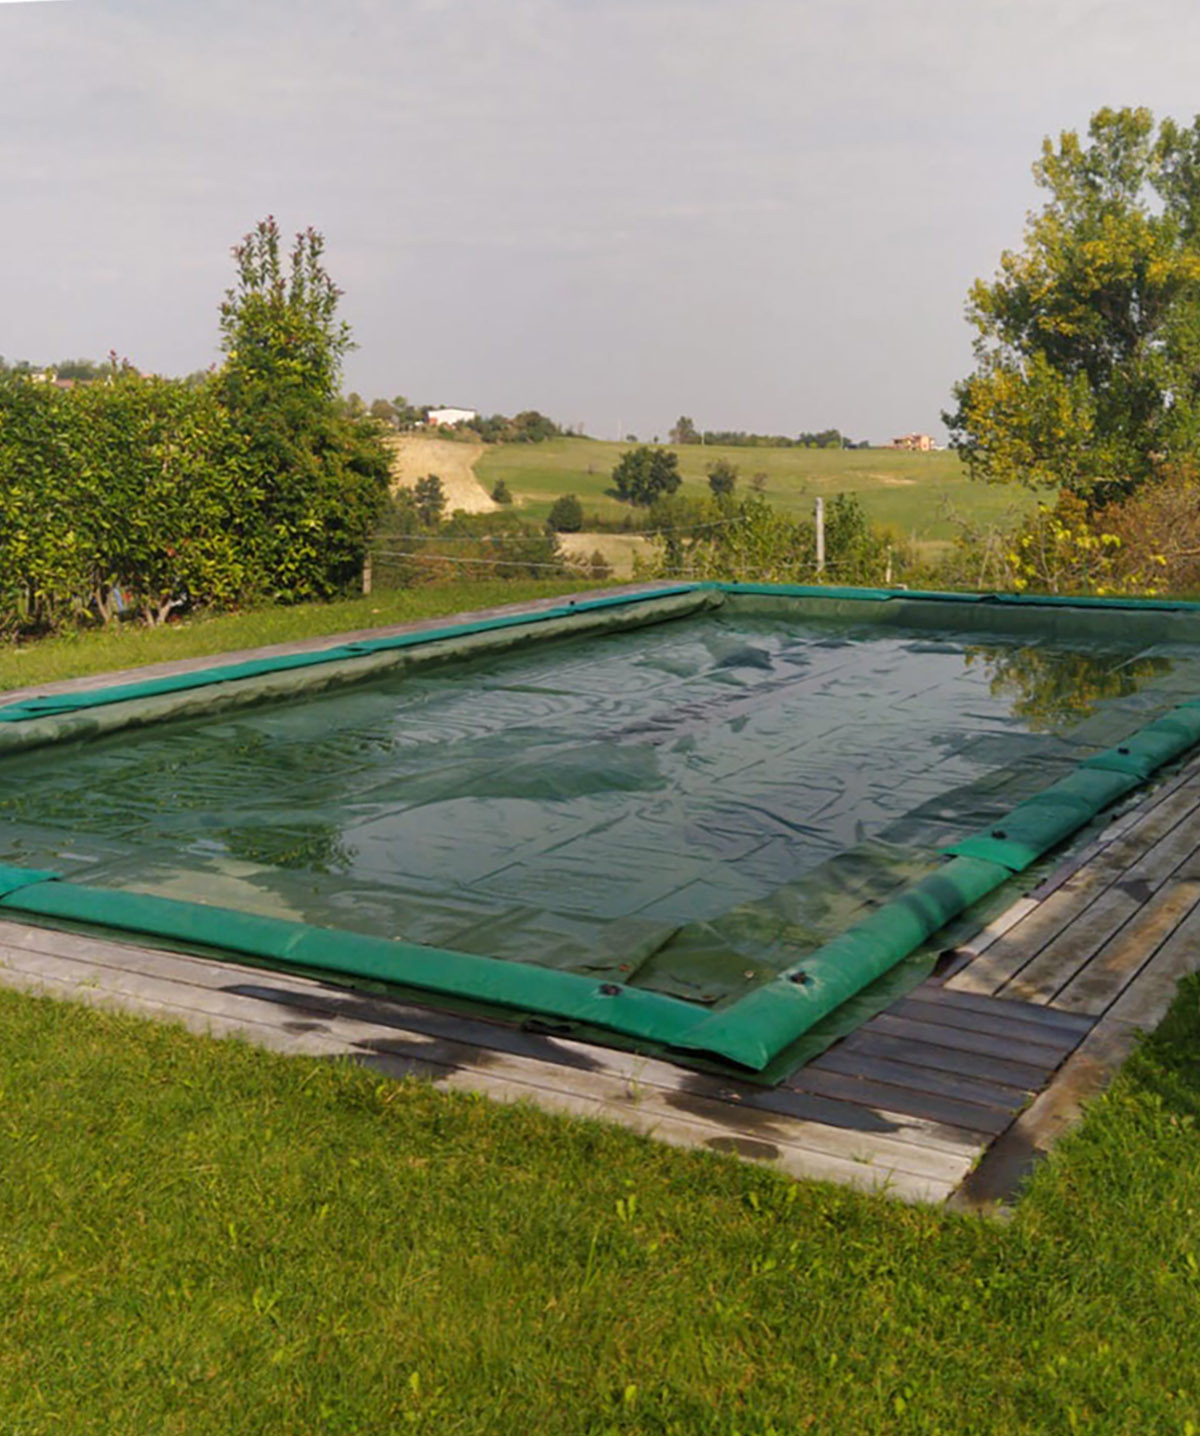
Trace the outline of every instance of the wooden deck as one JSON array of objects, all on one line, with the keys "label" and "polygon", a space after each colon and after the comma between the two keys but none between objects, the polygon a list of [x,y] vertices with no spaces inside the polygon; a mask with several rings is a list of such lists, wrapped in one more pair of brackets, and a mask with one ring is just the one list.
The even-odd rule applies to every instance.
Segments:
[{"label": "wooden deck", "polygon": [[940,974],[771,1090],[685,1070],[666,1062],[356,992],[321,981],[69,933],[18,921],[0,921],[0,983],[183,1023],[200,1032],[243,1037],[287,1053],[353,1058],[390,1074],[420,1074],[447,1088],[476,1090],[499,1100],[530,1100],[550,1110],[612,1120],[667,1142],[762,1160],[794,1176],[851,1183],[908,1199],[979,1208],[1012,1197],[1031,1164],[1073,1120],[1130,1051],[1137,1034],[1160,1020],[1182,975],[1200,967],[1200,759],[1166,781],[956,954]]}]

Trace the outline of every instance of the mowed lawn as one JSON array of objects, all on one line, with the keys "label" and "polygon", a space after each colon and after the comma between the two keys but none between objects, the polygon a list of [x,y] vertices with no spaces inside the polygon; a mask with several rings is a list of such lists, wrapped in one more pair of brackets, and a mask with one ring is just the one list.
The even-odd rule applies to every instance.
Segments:
[{"label": "mowed lawn", "polygon": [[156,1023],[0,990],[0,1431],[41,1436],[427,1433],[431,1436],[603,1436],[791,1436],[794,1432],[1186,1436],[1200,1425],[1200,985],[1191,981],[1164,1028],[1038,1177],[1008,1225],[785,1179],[732,1158],[677,1151],[618,1129],[390,1080],[347,1064],[288,1058]]},{"label": "mowed lawn", "polygon": [[[713,447],[692,445],[675,447],[684,481],[681,494],[707,495],[707,470],[720,457],[738,466],[743,490],[757,473],[764,475],[764,495],[781,509],[796,514],[811,513],[814,498],[843,492],[857,495],[872,521],[893,530],[898,539],[944,543],[959,536],[956,516],[976,524],[1009,524],[1035,502],[1027,491],[969,481],[956,454],[944,451],[924,454],[885,450],[834,450]],[[489,447],[476,465],[476,474],[489,492],[500,478],[506,482],[522,515],[539,521],[546,517],[555,498],[566,492],[578,494],[586,512],[620,519],[629,507],[607,496],[613,467],[631,445],[587,439],[565,438],[533,445],[511,444]]]}]

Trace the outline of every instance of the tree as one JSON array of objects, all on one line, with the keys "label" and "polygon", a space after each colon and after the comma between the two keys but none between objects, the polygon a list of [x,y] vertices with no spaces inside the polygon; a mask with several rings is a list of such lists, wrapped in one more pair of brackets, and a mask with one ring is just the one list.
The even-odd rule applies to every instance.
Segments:
[{"label": "tree", "polygon": [[1200,118],[1187,130],[1167,120],[1157,129],[1148,109],[1102,109],[1092,117],[1086,143],[1074,132],[1063,132],[1056,147],[1048,138],[1033,174],[1050,199],[1027,223],[1023,250],[1003,253],[995,279],[975,282],[968,299],[968,318],[975,328],[976,371],[954,387],[955,408],[943,416],[972,477],[1065,489],[1099,505],[1130,493],[1166,463],[1200,452]]},{"label": "tree", "polygon": [[336,316],[342,291],[334,284],[323,266],[324,238],[311,227],[296,234],[288,261],[284,263],[279,225],[273,216],[266,217],[232,249],[239,280],[226,294],[220,309],[220,326],[229,369],[246,380],[292,384],[329,399],[336,396],[343,358],[354,346],[349,325]]},{"label": "tree", "polygon": [[669,432],[669,436],[672,443],[679,445],[698,444],[702,438],[696,429],[692,419],[685,415],[679,417]]},{"label": "tree", "polygon": [[410,405],[406,397],[398,394],[391,402],[394,413],[394,422],[399,429],[406,430],[415,428],[424,422],[427,414],[427,407]]},{"label": "tree", "polygon": [[259,557],[270,590],[277,598],[291,600],[326,597],[345,589],[360,572],[365,548],[385,501],[390,475],[390,458],[377,424],[363,413],[349,412],[338,396],[342,359],[354,346],[348,325],[337,316],[340,293],[323,266],[324,238],[311,228],[298,233],[285,260],[277,221],[268,216],[233,249],[238,278],[220,306],[220,325],[227,361],[214,379],[237,440],[236,462],[249,474],[258,499],[245,536]]},{"label": "tree", "polygon": [[555,532],[575,533],[581,530],[583,523],[583,513],[582,506],[577,496],[573,494],[567,494],[559,497],[552,506],[547,521],[547,527]]},{"label": "tree", "polygon": [[738,466],[724,458],[719,458],[708,468],[708,481],[710,490],[714,497],[733,495],[739,473]]},{"label": "tree", "polygon": [[430,526],[436,526],[442,517],[447,501],[441,479],[437,474],[430,474],[418,480],[413,489],[415,507],[422,522]]},{"label": "tree", "polygon": [[537,443],[560,436],[562,432],[557,424],[536,410],[518,412],[511,421],[509,439],[514,442]]},{"label": "tree", "polygon": [[499,478],[491,490],[490,496],[495,503],[502,505],[511,505],[514,501],[505,479]]},{"label": "tree", "polygon": [[658,498],[674,493],[679,487],[682,481],[678,471],[678,457],[669,450],[643,445],[624,453],[612,471],[612,476],[618,497],[639,506],[648,507]]}]

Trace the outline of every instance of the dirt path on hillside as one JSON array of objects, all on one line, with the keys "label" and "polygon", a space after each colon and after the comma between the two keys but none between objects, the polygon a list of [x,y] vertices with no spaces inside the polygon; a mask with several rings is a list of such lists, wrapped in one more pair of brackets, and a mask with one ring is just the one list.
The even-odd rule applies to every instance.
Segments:
[{"label": "dirt path on hillside", "polygon": [[474,466],[484,453],[484,445],[406,434],[391,437],[393,488],[412,488],[419,479],[434,473],[440,478],[447,499],[446,514],[459,510],[469,513],[491,512],[498,508],[475,476]]}]

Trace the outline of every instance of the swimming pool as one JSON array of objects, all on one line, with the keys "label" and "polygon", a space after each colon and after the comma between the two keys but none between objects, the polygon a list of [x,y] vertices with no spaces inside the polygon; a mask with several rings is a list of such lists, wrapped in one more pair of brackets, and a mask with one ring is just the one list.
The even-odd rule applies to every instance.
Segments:
[{"label": "swimming pool", "polygon": [[966,908],[1019,873],[1200,738],[1200,609],[1188,604],[1077,602],[726,585],[684,585],[605,597],[128,683],[26,700],[0,710],[0,910],[126,931],[391,986],[757,1069]]}]

